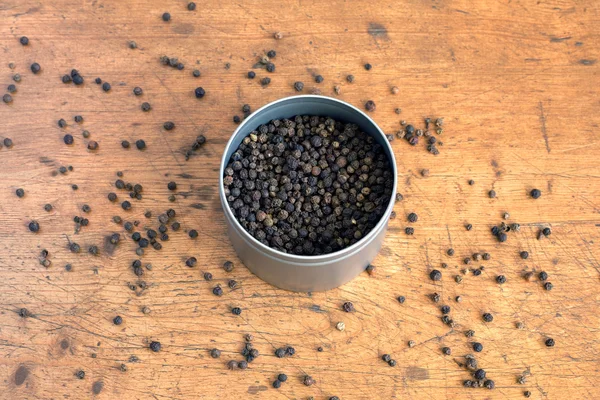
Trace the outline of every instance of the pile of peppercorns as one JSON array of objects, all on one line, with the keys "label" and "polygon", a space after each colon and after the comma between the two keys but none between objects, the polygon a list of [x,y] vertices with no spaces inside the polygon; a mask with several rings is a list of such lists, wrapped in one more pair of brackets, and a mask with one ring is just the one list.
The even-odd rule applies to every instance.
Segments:
[{"label": "pile of peppercorns", "polygon": [[354,244],[370,232],[381,218],[392,196],[393,180],[392,169],[381,145],[354,124],[345,124],[329,118],[314,116],[297,116],[292,119],[274,120],[266,125],[262,125],[245,137],[230,159],[223,178],[225,195],[231,210],[244,229],[263,244],[284,252],[302,255],[316,255],[330,253]]}]

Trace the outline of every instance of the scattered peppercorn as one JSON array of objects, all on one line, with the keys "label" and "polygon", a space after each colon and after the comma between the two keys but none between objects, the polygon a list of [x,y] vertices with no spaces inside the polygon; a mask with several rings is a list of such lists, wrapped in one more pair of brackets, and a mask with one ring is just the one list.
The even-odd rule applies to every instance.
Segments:
[{"label": "scattered peppercorn", "polygon": [[152,351],[155,352],[159,352],[161,349],[161,343],[156,341],[152,341],[149,346]]},{"label": "scattered peppercorn", "polygon": [[304,83],[299,81],[296,81],[294,84],[294,88],[297,92],[301,92],[304,88]]},{"label": "scattered peppercorn", "polygon": [[491,198],[495,198],[496,196],[496,192],[494,190],[490,190],[488,193],[488,196]]},{"label": "scattered peppercorn", "polygon": [[541,191],[537,189],[532,189],[530,193],[531,197],[535,199],[538,199],[541,195]]},{"label": "scattered peppercorn", "polygon": [[372,69],[372,65],[368,63],[364,64],[365,71],[366,70],[368,71]]},{"label": "scattered peppercorn", "polygon": [[3,102],[7,104],[13,103],[12,102],[13,100],[11,95],[7,93],[3,95]]},{"label": "scattered peppercorn", "polygon": [[550,338],[549,338],[545,340],[545,345],[548,347],[552,347],[556,344],[555,343],[554,339]]},{"label": "scattered peppercorn", "polygon": [[133,90],[134,95],[139,96],[143,94],[143,92],[142,88],[138,87],[135,87]]},{"label": "scattered peppercorn", "polygon": [[29,40],[26,36],[22,36],[19,40],[20,42],[23,46],[27,46],[29,44]]},{"label": "scattered peppercorn", "polygon": [[122,317],[120,316],[116,316],[113,320],[114,325],[121,325],[123,321]]},{"label": "scattered peppercorn", "polygon": [[543,228],[542,232],[544,236],[548,237],[548,236],[552,235],[550,234],[552,233],[550,228],[548,227],[544,228]]},{"label": "scattered peppercorn", "polygon": [[481,352],[483,350],[483,346],[482,344],[478,342],[474,342],[472,345],[473,350],[476,352]]},{"label": "scattered peppercorn", "polygon": [[498,275],[496,278],[496,282],[499,284],[504,284],[506,281],[506,277],[503,275]]},{"label": "scattered peppercorn", "polygon": [[376,105],[374,101],[370,100],[368,100],[365,104],[365,109],[370,112],[372,112],[376,110]]},{"label": "scattered peppercorn", "polygon": [[239,315],[237,316],[241,315],[242,311],[242,309],[238,307],[233,307],[231,310],[231,312],[235,315]]},{"label": "scattered peppercorn", "polygon": [[135,143],[138,150],[144,150],[146,148],[146,144],[144,140],[140,139],[135,142],[137,143]]},{"label": "scattered peppercorn", "polygon": [[485,322],[492,322],[493,320],[493,315],[489,313],[484,313],[482,317]]},{"label": "scattered peppercorn", "polygon": [[486,375],[486,371],[482,369],[477,369],[474,373],[473,375],[475,379],[480,380],[481,380],[485,379]]},{"label": "scattered peppercorn", "polygon": [[431,271],[429,275],[431,280],[436,281],[437,281],[441,280],[442,276],[442,273],[438,270],[435,269]]},{"label": "scattered peppercorn", "polygon": [[545,282],[543,286],[546,291],[548,291],[552,290],[553,286],[554,285],[550,282]]},{"label": "scattered peppercorn", "polygon": [[169,22],[171,18],[171,17],[170,13],[166,12],[162,14],[162,20],[165,22]]},{"label": "scattered peppercorn", "polygon": [[30,65],[32,66],[30,67],[31,71],[35,74],[38,74],[40,72],[41,68],[40,64],[39,64],[36,62]]},{"label": "scattered peppercorn", "polygon": [[353,305],[353,303],[349,302],[345,302],[342,307],[345,312],[349,313],[355,311],[355,309]]},{"label": "scattered peppercorn", "polygon": [[406,299],[405,296],[399,296],[398,295],[397,300],[400,304],[403,304],[404,303]]},{"label": "scattered peppercorn", "polygon": [[405,233],[408,235],[413,235],[414,233],[414,228],[410,227],[406,227],[405,229]]},{"label": "scattered peppercorn", "polygon": [[219,286],[215,286],[212,291],[214,295],[218,296],[222,296],[223,292],[222,288]]},{"label": "scattered peppercorn", "polygon": [[197,10],[196,9],[196,3],[192,2],[189,2],[187,6],[188,10],[191,11]]}]

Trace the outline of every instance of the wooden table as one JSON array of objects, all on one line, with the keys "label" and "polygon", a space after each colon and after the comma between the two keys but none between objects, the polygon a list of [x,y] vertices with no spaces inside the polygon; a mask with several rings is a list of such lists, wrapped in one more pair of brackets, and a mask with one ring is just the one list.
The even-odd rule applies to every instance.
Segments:
[{"label": "wooden table", "polygon": [[[1,83],[3,91],[16,72],[23,76],[10,106],[0,102],[1,138],[11,137],[14,147],[0,149],[0,376],[0,399],[307,399],[362,399],[521,398],[528,389],[532,399],[588,399],[600,397],[599,346],[600,201],[599,130],[600,5],[596,0],[556,1],[422,2],[288,1],[199,1],[197,11],[187,11],[186,1],[3,1],[0,5]],[[316,90],[362,107],[369,98],[378,105],[372,116],[387,133],[399,131],[401,119],[422,127],[424,116],[445,118],[439,156],[399,139],[392,142],[400,171],[399,188],[405,201],[399,202],[373,276],[364,274],[340,288],[324,293],[292,293],[276,289],[253,276],[236,257],[228,241],[218,194],[218,162],[243,103],[255,108],[294,93],[293,82],[304,81],[306,94]],[[136,246],[112,216],[139,222],[138,230],[157,226],[156,217],[172,206],[182,226],[159,251],[147,250],[142,262],[153,266],[142,278],[148,287],[129,290],[138,281],[130,267]],[[106,199],[120,170],[126,182],[143,184],[143,196],[128,213]],[[474,340],[485,347],[476,357],[496,386],[495,390],[462,388],[470,375],[463,364]],[[248,332],[261,354],[245,371],[227,371],[226,361],[239,359]],[[491,234],[490,227],[501,222],[506,211],[522,229],[500,244]],[[277,50],[275,74],[253,66],[269,49]],[[199,133],[205,133],[208,143],[186,161],[184,154]],[[85,78],[84,85],[63,84],[60,77],[76,67]],[[160,64],[159,56],[178,57],[185,65],[183,72]],[[219,298],[211,293],[215,283],[226,287],[230,278],[240,285]],[[122,149],[121,140],[145,139],[147,150]],[[278,360],[273,350],[284,345],[295,346],[296,356]],[[476,252],[490,252],[491,260],[464,265],[462,260]],[[414,237],[405,234],[407,212],[418,212]],[[439,306],[450,305],[454,329],[442,324]],[[555,289],[546,292],[536,274],[546,270]],[[270,386],[279,372],[290,376],[278,391]],[[89,225],[75,232],[74,216],[88,217]],[[176,202],[170,202],[167,181],[177,181]],[[113,85],[107,94],[93,81],[97,76]],[[443,271],[440,283],[427,278],[432,267]],[[147,346],[152,339],[162,342],[162,352],[152,353]],[[116,248],[105,237],[118,232],[124,238]],[[48,249],[51,266],[40,265],[41,249]],[[236,270],[227,274],[221,267],[225,259],[234,261]],[[386,352],[398,362],[394,369],[380,360]],[[36,235],[27,230],[32,218],[42,226]],[[486,266],[480,277],[460,270]],[[201,101],[193,96],[197,85],[208,92]],[[550,226],[552,235],[538,240],[539,229]],[[355,313],[342,312],[344,301],[353,301]],[[68,251],[71,241],[82,245],[80,255]],[[72,147],[62,143],[66,132],[76,137]],[[190,255],[199,259],[197,268],[183,264]],[[306,374],[318,382],[309,388],[301,383]],[[86,150],[89,139],[100,143],[96,152]],[[495,315],[492,324],[481,321],[484,311]],[[528,196],[533,187],[543,192],[537,201]],[[28,66],[39,62],[42,71],[34,76]],[[161,129],[164,121],[176,122],[174,131]],[[191,229],[201,230],[196,241],[184,233]],[[100,247],[98,257],[86,253],[92,244]],[[262,88],[258,80],[268,75],[273,83]],[[220,359],[210,358],[212,347],[223,351]],[[234,305],[244,308],[240,317],[229,312]],[[147,114],[139,109],[145,100],[153,106]],[[212,272],[215,281],[204,282],[203,272]],[[160,19],[166,10],[173,16],[168,24]],[[145,91],[139,98],[131,92],[136,85]],[[111,322],[117,314],[125,321],[118,327]],[[505,274],[506,284],[496,284],[496,275]],[[556,339],[553,349],[543,344],[548,337]],[[439,304],[429,298],[434,291],[442,296]],[[31,40],[27,47],[18,42],[23,34]],[[14,195],[17,187],[26,190],[23,199]],[[84,124],[73,123],[74,115],[83,115]],[[334,328],[341,320],[347,327],[342,333]],[[68,122],[66,129],[56,126],[60,117]],[[80,211],[84,203],[92,207],[89,215]],[[441,347],[451,347],[451,356],[442,355]],[[523,249],[530,252],[527,261],[518,256]],[[314,83],[316,73],[325,77],[322,84]],[[471,340],[464,335],[469,328],[476,332]],[[58,172],[61,166],[72,166],[74,171]],[[253,68],[258,78],[245,78]],[[529,282],[523,274],[537,272]],[[493,188],[498,198],[487,197]]]}]

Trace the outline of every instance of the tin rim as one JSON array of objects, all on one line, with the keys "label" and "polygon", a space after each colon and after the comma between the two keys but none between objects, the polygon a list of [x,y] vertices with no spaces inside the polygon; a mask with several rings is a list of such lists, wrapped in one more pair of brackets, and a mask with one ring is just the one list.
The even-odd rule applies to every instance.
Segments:
[{"label": "tin rim", "polygon": [[[381,128],[365,113],[356,107],[344,101],[326,96],[312,95],[298,95],[285,97],[266,104],[249,115],[236,129],[231,136],[226,145],[222,156],[219,174],[219,192],[221,203],[227,218],[242,234],[246,240],[263,252],[276,256],[287,258],[292,261],[312,261],[316,262],[325,261],[331,258],[337,258],[347,255],[343,253],[353,253],[360,247],[371,241],[374,236],[381,230],[388,220],[395,203],[395,196],[397,189],[397,168],[393,149],[390,144]],[[293,101],[301,99],[310,99],[319,101],[332,102],[348,108],[364,117],[374,127],[376,132],[380,135],[388,150],[394,178],[391,199],[384,213],[378,222],[367,235],[352,245],[344,248],[335,252],[313,256],[299,255],[288,253],[269,247],[250,235],[234,216],[231,210],[224,193],[223,179],[224,171],[228,162],[226,155],[233,142],[240,132],[245,129],[252,117],[261,113],[265,110],[280,103]]]}]

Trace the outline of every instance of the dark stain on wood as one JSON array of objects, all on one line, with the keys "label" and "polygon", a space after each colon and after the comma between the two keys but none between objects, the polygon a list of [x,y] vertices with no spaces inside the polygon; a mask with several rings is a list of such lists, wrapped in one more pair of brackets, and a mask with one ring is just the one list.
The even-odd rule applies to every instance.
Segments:
[{"label": "dark stain on wood", "polygon": [[93,384],[92,388],[92,392],[97,395],[98,394],[103,390],[104,384],[102,381],[97,381]]},{"label": "dark stain on wood", "polygon": [[383,25],[379,23],[371,22],[369,25],[368,30],[368,34],[377,39],[389,40],[388,32],[384,25]]},{"label": "dark stain on wood", "polygon": [[410,380],[425,380],[429,379],[429,373],[427,369],[422,368],[414,366],[409,366],[407,369],[406,374],[406,378]]},{"label": "dark stain on wood", "polygon": [[326,313],[326,311],[320,308],[322,307],[318,306],[320,305],[314,304],[310,306],[309,305],[308,309],[314,312],[319,313]]},{"label": "dark stain on wood", "polygon": [[65,350],[69,348],[69,341],[67,339],[63,339],[60,343],[60,345],[61,349]]},{"label": "dark stain on wood", "polygon": [[111,239],[110,235],[104,237],[104,251],[110,256],[112,256],[114,253],[117,247],[117,244],[115,244],[111,243],[110,239]]},{"label": "dark stain on wood", "polygon": [[581,59],[580,61],[579,59],[579,64],[587,66],[590,66],[596,64],[597,60],[595,59]]},{"label": "dark stain on wood", "polygon": [[30,372],[28,368],[22,365],[16,370],[14,380],[16,385],[19,386],[23,384],[29,375],[29,371]]},{"label": "dark stain on wood", "polygon": [[190,34],[194,33],[195,29],[193,25],[188,23],[183,23],[185,24],[181,24],[173,25],[172,30],[174,33],[181,34]]},{"label": "dark stain on wood", "polygon": [[573,37],[569,36],[567,37],[551,37],[550,42],[555,43],[563,42],[564,41],[568,40],[572,38]]},{"label": "dark stain on wood", "polygon": [[40,163],[42,163],[48,165],[55,163],[53,162],[55,161],[47,157],[43,156],[39,158]]},{"label": "dark stain on wood", "polygon": [[252,385],[254,386],[248,386],[248,394],[256,395],[257,394],[260,392],[268,390],[267,389],[267,387],[263,385],[257,386]]},{"label": "dark stain on wood", "polygon": [[185,179],[193,179],[194,177],[193,175],[185,173],[180,173],[182,174],[176,174],[175,176]]},{"label": "dark stain on wood", "polygon": [[192,208],[202,210],[206,208],[206,206],[204,204],[200,203],[194,203],[189,206]]}]

